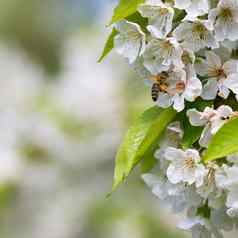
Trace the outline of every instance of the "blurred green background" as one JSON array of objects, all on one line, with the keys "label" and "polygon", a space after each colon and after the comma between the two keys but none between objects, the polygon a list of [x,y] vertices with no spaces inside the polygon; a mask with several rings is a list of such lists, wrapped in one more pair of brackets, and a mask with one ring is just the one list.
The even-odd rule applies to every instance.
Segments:
[{"label": "blurred green background", "polygon": [[149,91],[143,84],[142,80],[136,77],[122,58],[112,54],[101,64],[96,63],[109,30],[105,26],[117,1],[103,0],[0,0],[0,78],[1,82],[0,93],[0,158],[0,233],[2,238],[117,238],[162,238],[185,237],[175,229],[176,217],[170,217],[168,212],[142,183],[138,170],[134,172],[129,181],[110,197],[106,198],[111,186],[115,153],[124,133],[135,117],[151,104]]}]

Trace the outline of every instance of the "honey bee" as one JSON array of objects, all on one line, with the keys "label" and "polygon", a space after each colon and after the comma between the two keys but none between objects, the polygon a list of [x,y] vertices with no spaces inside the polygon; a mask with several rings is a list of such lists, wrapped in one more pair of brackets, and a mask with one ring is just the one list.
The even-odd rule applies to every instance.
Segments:
[{"label": "honey bee", "polygon": [[151,96],[153,101],[157,101],[159,94],[159,92],[166,92],[168,87],[167,83],[166,85],[166,79],[168,78],[168,74],[167,72],[163,72],[155,76],[150,77],[152,78],[150,79],[154,81],[154,82],[151,89]]}]

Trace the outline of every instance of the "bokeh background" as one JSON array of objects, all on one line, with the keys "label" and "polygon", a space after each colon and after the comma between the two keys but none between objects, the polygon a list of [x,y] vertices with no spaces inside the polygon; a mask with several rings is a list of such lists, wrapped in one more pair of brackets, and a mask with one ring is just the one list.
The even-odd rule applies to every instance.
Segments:
[{"label": "bokeh background", "polygon": [[139,172],[135,170],[129,181],[110,197],[105,198],[111,187],[115,153],[124,133],[134,118],[151,104],[149,91],[130,69],[125,61],[113,53],[101,64],[96,63],[109,30],[105,26],[117,1],[103,0],[0,0],[0,165],[0,234],[2,238],[123,238],[131,237],[138,238],[177,238],[186,236],[175,229],[176,218],[169,216],[169,211],[163,207],[144,185],[140,178]]}]

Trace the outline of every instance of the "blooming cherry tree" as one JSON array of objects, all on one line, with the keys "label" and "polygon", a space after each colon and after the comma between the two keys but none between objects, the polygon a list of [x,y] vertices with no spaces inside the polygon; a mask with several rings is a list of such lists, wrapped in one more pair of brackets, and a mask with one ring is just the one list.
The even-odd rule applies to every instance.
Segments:
[{"label": "blooming cherry tree", "polygon": [[[131,127],[117,153],[116,159],[113,191],[127,178],[134,167],[142,162],[147,165],[146,173],[141,176],[146,184],[151,188],[154,195],[168,203],[174,212],[185,212],[187,218],[179,224],[180,229],[190,230],[194,238],[223,237],[223,231],[233,230],[238,223],[238,0],[132,0],[128,1],[120,0],[119,4],[115,9],[110,25],[115,25],[107,42],[101,58],[102,60],[113,48],[128,60],[132,67],[143,80],[150,83],[152,98],[155,104],[143,113],[135,124]],[[150,171],[158,170],[156,175]]]}]

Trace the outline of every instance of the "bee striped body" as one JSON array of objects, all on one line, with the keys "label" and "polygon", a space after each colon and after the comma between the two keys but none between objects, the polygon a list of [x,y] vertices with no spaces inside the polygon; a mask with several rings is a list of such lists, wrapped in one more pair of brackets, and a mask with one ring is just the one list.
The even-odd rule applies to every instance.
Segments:
[{"label": "bee striped body", "polygon": [[152,85],[151,94],[152,99],[154,102],[157,101],[159,94],[160,90],[160,86],[159,83],[155,83]]},{"label": "bee striped body", "polygon": [[153,101],[157,101],[159,96],[159,93],[162,92],[166,92],[168,87],[167,82],[166,84],[166,80],[168,76],[166,72],[163,72],[161,73],[156,76],[154,76],[151,78],[154,82],[151,89],[151,96]]}]

